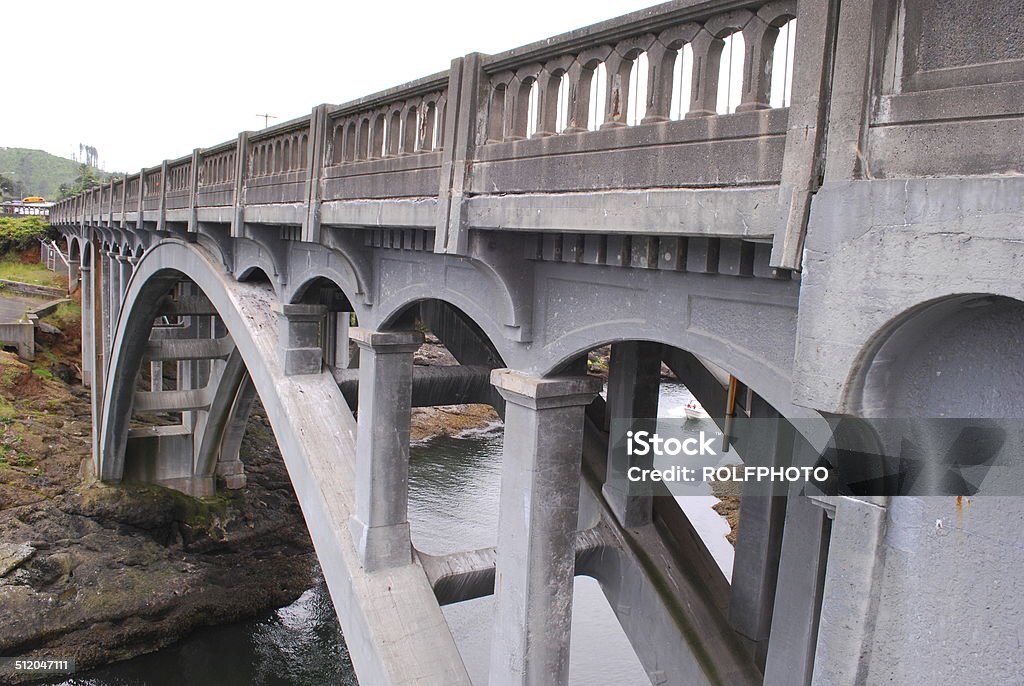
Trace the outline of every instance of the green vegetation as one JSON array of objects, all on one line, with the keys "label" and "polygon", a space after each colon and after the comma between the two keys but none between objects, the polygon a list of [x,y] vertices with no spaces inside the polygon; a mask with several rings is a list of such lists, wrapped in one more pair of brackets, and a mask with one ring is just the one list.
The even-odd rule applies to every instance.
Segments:
[{"label": "green vegetation", "polygon": [[[81,307],[79,303],[73,301],[69,301],[59,304],[55,310],[43,318],[44,321],[60,329],[68,329],[80,326],[81,316]],[[48,354],[52,356],[51,351],[46,351],[42,354]],[[51,361],[56,362],[56,358],[54,355]]]},{"label": "green vegetation", "polygon": [[49,271],[44,265],[37,263],[22,263],[17,254],[9,253],[0,259],[0,279],[58,288],[66,286],[66,279],[64,275]]},{"label": "green vegetation", "polygon": [[38,216],[26,216],[24,217],[0,217],[0,254],[5,254],[14,251],[24,250],[36,246],[38,240],[53,237],[53,230],[46,220]]},{"label": "green vegetation", "polygon": [[6,179],[8,188],[3,188],[4,182],[0,178],[0,194],[9,199],[37,195],[53,201],[59,197],[63,186],[69,195],[77,187],[80,191],[107,179],[110,175],[91,166],[41,151],[21,148],[0,148],[0,175]]}]

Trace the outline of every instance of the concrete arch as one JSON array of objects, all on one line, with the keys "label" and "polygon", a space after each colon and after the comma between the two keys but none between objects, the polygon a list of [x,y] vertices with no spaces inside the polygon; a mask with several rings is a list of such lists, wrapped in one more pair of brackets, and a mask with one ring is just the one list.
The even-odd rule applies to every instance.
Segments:
[{"label": "concrete arch", "polygon": [[622,341],[645,341],[659,343],[690,353],[706,360],[734,375],[783,415],[790,418],[816,417],[818,413],[793,405],[790,391],[791,381],[783,371],[749,351],[730,345],[725,345],[719,340],[685,331],[669,333],[655,323],[645,324],[634,322],[611,321],[596,323],[576,333],[572,340],[560,339],[544,350],[543,367],[538,371],[545,376],[550,375],[570,361],[596,348]]},{"label": "concrete arch", "polygon": [[890,320],[871,337],[858,356],[847,382],[846,404],[856,414],[868,417],[1024,417],[1024,401],[1019,391],[1024,377],[1024,301],[1008,297],[982,293],[969,293],[934,299],[913,307]]},{"label": "concrete arch", "polygon": [[378,305],[376,328],[386,329],[394,323],[396,319],[412,305],[428,300],[437,300],[448,304],[458,309],[479,328],[495,347],[499,355],[513,366],[514,351],[506,334],[506,327],[494,317],[494,313],[487,310],[484,305],[469,298],[462,292],[444,287],[438,287],[422,283],[416,283],[407,286],[394,293],[386,300]]},{"label": "concrete arch", "polygon": [[[216,309],[248,370],[270,420],[346,634],[364,638],[348,646],[360,677],[371,683],[443,683],[469,686],[470,681],[422,565],[418,561],[377,574],[366,572],[361,566],[349,526],[354,499],[355,422],[333,377],[327,372],[296,377],[284,375],[278,348],[278,329],[274,294],[258,285],[237,282],[211,253],[194,243],[167,238],[146,251],[128,285],[123,310],[114,335],[108,381],[100,415],[99,475],[105,480],[118,481],[123,471],[125,448],[135,380],[160,299],[182,276],[191,279]],[[392,589],[402,589],[402,602],[396,602]]]},{"label": "concrete arch", "polygon": [[308,288],[319,279],[327,280],[336,286],[344,295],[350,305],[357,309],[357,316],[366,309],[362,306],[362,300],[356,297],[361,291],[358,284],[358,278],[346,260],[338,260],[339,266],[346,269],[336,268],[330,266],[310,267],[294,275],[282,296],[283,301],[290,303],[297,303],[303,298]]}]

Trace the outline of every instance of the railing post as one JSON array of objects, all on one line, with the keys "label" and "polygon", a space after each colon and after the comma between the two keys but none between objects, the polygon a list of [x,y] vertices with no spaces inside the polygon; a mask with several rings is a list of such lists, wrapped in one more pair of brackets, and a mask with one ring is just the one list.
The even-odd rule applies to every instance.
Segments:
[{"label": "railing post", "polygon": [[198,199],[198,186],[202,161],[202,148],[194,148],[192,155],[189,179],[189,206],[188,223],[187,232],[194,232],[198,231],[197,209]]},{"label": "railing post", "polygon": [[313,109],[310,118],[310,132],[308,144],[307,166],[306,209],[301,235],[304,242],[319,242],[320,238],[321,184],[327,135],[327,104],[322,104]]},{"label": "railing post", "polygon": [[464,255],[468,249],[468,229],[465,222],[465,202],[464,195],[470,179],[470,163],[475,149],[476,137],[477,112],[481,96],[481,56],[476,52],[461,58],[456,58],[451,63],[447,96],[447,112],[444,124],[442,156],[438,197],[438,214],[435,237],[434,252]]},{"label": "railing post", "polygon": [[157,225],[156,227],[157,231],[164,231],[166,222],[166,200],[167,188],[168,170],[169,164],[166,159],[161,163],[160,176],[160,191],[158,209]]},{"label": "railing post", "polygon": [[136,230],[143,230],[144,226],[144,206],[146,178],[146,170],[143,168],[140,172],[138,190],[138,210]]},{"label": "railing post", "polygon": [[123,176],[122,188],[121,211],[121,217],[120,226],[122,229],[126,227],[127,217],[126,215],[127,211],[127,192],[129,181],[128,175]]},{"label": "railing post", "polygon": [[[788,205],[785,225],[776,228],[769,265],[781,269],[800,270],[812,194],[817,190],[825,160],[824,135],[832,85],[833,43],[838,21],[836,3],[824,3],[813,0],[799,0],[797,29],[795,38],[792,94],[780,186],[780,202]],[[829,157],[839,155],[852,164],[858,150],[828,149]],[[871,24],[869,18],[859,17],[865,27]],[[859,49],[868,50],[866,41]]]},{"label": "railing post", "polygon": [[244,131],[239,134],[236,149],[235,183],[232,220],[230,233],[231,237],[239,237],[243,235],[244,231],[245,179],[248,163],[248,140],[249,132]]}]

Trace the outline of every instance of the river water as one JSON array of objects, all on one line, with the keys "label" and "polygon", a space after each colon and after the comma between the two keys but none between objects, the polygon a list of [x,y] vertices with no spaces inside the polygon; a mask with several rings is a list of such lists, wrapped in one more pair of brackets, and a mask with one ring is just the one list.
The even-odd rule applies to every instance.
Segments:
[{"label": "river water", "polygon": [[[356,685],[347,650],[323,579],[292,604],[246,622],[200,630],[181,643],[157,652],[67,680],[48,682],[65,686],[320,686],[328,684]],[[487,547],[496,544],[502,437],[500,426],[448,438],[437,438],[411,448],[410,516],[414,545],[424,552],[436,554]],[[570,676],[572,684],[582,686],[647,684],[646,675],[594,579],[577,577],[574,596]],[[443,608],[473,682],[486,685],[493,599],[484,598]],[[729,526],[710,509],[716,501],[709,491],[704,495],[678,499],[728,578],[732,564],[732,548],[724,538]],[[681,384],[664,383],[658,415],[679,417],[692,396]]]}]

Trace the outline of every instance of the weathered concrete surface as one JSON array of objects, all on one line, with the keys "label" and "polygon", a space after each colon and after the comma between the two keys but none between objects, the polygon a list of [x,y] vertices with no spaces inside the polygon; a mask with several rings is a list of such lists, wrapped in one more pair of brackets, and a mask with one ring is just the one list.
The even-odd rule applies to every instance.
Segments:
[{"label": "weathered concrete surface", "polygon": [[[285,376],[281,364],[276,322],[270,306],[272,293],[256,285],[233,282],[213,256],[197,246],[168,240],[147,252],[128,287],[126,315],[119,320],[111,364],[111,379],[103,414],[99,472],[109,479],[118,479],[122,454],[111,447],[127,431],[126,416],[115,409],[133,389],[134,372],[139,367],[146,337],[134,332],[150,330],[154,313],[134,304],[156,302],[154,296],[166,286],[153,275],[170,271],[189,276],[215,306],[245,361],[275,432],[341,621],[360,678],[379,683],[410,683],[441,678],[445,683],[468,683],[468,677],[422,567],[417,562],[371,574],[363,570],[348,528],[354,502],[355,421],[330,373]],[[416,627],[414,639],[409,638],[410,627]]]}]

